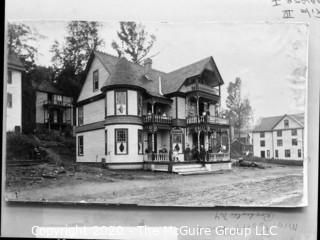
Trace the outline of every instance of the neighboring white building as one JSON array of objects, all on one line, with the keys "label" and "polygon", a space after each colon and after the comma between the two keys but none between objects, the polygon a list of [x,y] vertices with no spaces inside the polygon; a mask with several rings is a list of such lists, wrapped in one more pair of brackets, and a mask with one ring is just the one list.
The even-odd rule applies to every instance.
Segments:
[{"label": "neighboring white building", "polygon": [[304,155],[304,114],[302,113],[300,114],[296,114],[279,116],[263,118],[258,125],[254,128],[253,133],[253,150],[254,156],[269,159],[279,159],[298,160],[302,160]]},{"label": "neighboring white building", "polygon": [[22,124],[22,72],[24,71],[24,67],[22,63],[19,59],[15,54],[10,53],[8,56],[7,71],[7,76],[6,80],[7,84],[7,91],[6,104],[7,108],[6,115],[6,131],[16,131],[21,132]]},{"label": "neighboring white building", "polygon": [[111,168],[143,168],[145,162],[156,160],[168,163],[166,169],[170,167],[171,155],[174,151],[176,160],[184,161],[184,150],[188,147],[203,145],[206,150],[212,149],[212,153],[209,157],[218,167],[217,161],[230,161],[230,128],[228,120],[217,117],[217,106],[220,101],[220,86],[224,84],[213,58],[209,57],[172,72],[166,73],[153,69],[151,59],[147,59],[143,65],[132,63],[124,58],[120,58],[96,51],[91,56],[86,69],[87,75],[77,101],[77,126],[75,131],[77,140],[77,162],[100,162],[105,160]]}]

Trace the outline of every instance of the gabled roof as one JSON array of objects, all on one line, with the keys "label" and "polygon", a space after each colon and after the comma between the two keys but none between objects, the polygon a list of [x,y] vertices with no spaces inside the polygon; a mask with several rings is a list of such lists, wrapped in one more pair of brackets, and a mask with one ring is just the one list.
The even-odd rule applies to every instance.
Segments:
[{"label": "gabled roof", "polygon": [[296,121],[303,127],[304,125],[304,113],[301,113],[297,114],[293,114],[287,115],[287,114],[279,116],[267,117],[261,119],[259,124],[255,126],[253,132],[272,131],[272,130],[283,118],[287,116]]},{"label": "gabled roof", "polygon": [[140,65],[129,62],[126,58],[118,58],[117,63],[111,67],[113,69],[105,83],[102,88],[119,85],[131,85],[143,88],[152,96],[163,97],[160,93],[159,86],[159,77],[164,74],[153,69],[145,73],[145,67]]},{"label": "gabled roof", "polygon": [[94,55],[97,56],[97,57],[107,70],[110,74],[113,71],[115,66],[119,60],[119,58],[115,56],[105,53],[98,51],[94,51]]},{"label": "gabled roof", "polygon": [[195,76],[200,75],[202,74],[204,70],[208,69],[210,65],[216,70],[220,82],[223,83],[223,81],[217,68],[212,57],[208,57],[201,60],[188,65],[171,72],[168,73],[166,77],[164,87],[164,91],[165,93],[169,93],[175,91],[177,91],[182,85],[186,79]]},{"label": "gabled roof", "polygon": [[21,71],[24,71],[25,69],[23,64],[19,58],[15,53],[10,52],[8,55],[8,66],[9,68],[13,68]]},{"label": "gabled roof", "polygon": [[[167,73],[150,68],[146,73],[146,69],[144,66],[131,62],[124,58],[120,58],[109,54],[98,51],[94,51],[92,56],[91,56],[86,69],[88,70],[93,59],[93,55],[97,57],[109,73],[108,79],[105,79],[105,83],[103,84],[102,89],[115,85],[131,85],[143,88],[151,95],[164,98],[163,94],[169,94],[178,91],[186,79],[200,74],[209,67],[214,68],[220,82],[223,83],[223,81],[212,57],[208,57],[199,61],[174,71]],[[161,79],[161,89],[159,89],[159,79]]]},{"label": "gabled roof", "polygon": [[36,91],[37,90],[42,92],[46,92],[60,95],[67,95],[65,94],[60,90],[55,87],[52,81],[48,80],[42,80],[40,84],[33,84]]}]

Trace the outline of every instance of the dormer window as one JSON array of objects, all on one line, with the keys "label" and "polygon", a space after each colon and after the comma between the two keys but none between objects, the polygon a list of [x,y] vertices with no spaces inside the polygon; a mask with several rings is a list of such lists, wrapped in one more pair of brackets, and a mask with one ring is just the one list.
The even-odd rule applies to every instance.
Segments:
[{"label": "dormer window", "polygon": [[93,91],[97,91],[99,88],[99,74],[98,70],[95,70],[93,73]]}]

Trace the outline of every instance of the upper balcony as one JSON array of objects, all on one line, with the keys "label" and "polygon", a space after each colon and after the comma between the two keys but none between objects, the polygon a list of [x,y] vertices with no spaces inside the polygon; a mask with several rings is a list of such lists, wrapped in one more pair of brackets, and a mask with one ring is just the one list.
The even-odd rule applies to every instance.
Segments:
[{"label": "upper balcony", "polygon": [[185,86],[180,90],[186,93],[188,92],[199,91],[218,96],[220,96],[219,91],[220,90],[215,87],[211,87],[211,86],[199,83],[193,83],[193,84],[186,86]]},{"label": "upper balcony", "polygon": [[57,100],[47,100],[43,101],[43,106],[46,107],[64,108],[71,108],[72,106],[72,104],[71,103]]},{"label": "upper balcony", "polygon": [[187,94],[190,97],[194,96],[195,97],[200,97],[217,103],[218,102],[220,101],[220,85],[213,85],[202,83],[197,79],[194,79],[196,80],[190,82],[186,82],[181,88],[180,91]]},{"label": "upper balcony", "polygon": [[229,119],[213,116],[192,116],[187,118],[187,123],[188,125],[199,124],[204,124],[221,125],[229,125]]},{"label": "upper balcony", "polygon": [[154,124],[167,125],[171,125],[172,123],[172,118],[171,116],[161,115],[153,114],[149,114],[145,116],[143,116],[143,123],[146,124]]}]

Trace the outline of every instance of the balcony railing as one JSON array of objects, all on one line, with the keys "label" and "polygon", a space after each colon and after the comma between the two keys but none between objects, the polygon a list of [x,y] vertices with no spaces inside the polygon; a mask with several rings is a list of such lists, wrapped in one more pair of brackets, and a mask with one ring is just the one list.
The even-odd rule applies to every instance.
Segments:
[{"label": "balcony railing", "polygon": [[206,85],[198,83],[198,84],[195,83],[188,86],[185,86],[184,90],[186,91],[184,92],[195,91],[202,91],[207,93],[212,94],[219,96],[219,90],[216,88]]},{"label": "balcony railing", "polygon": [[229,153],[208,153],[208,161],[218,162],[219,161],[229,161],[230,159],[230,157]]},{"label": "balcony railing", "polygon": [[146,123],[151,123],[166,124],[170,125],[172,122],[172,117],[168,116],[158,115],[153,114],[149,115],[143,116],[143,122]]},{"label": "balcony railing", "polygon": [[48,105],[46,106],[51,105],[65,107],[70,107],[72,106],[71,103],[61,101],[57,100],[45,100],[44,102],[43,100],[43,105]]},{"label": "balcony railing", "polygon": [[165,162],[168,162],[169,160],[169,153],[147,153],[149,154],[145,154],[145,159],[148,161]]},{"label": "balcony railing", "polygon": [[45,118],[45,123],[48,124],[48,123],[52,124],[61,125],[71,125],[71,120],[65,120],[61,122],[59,122],[59,121],[55,119],[51,119],[51,120],[47,118],[46,120]]},{"label": "balcony railing", "polygon": [[227,125],[229,124],[229,120],[227,119],[214,116],[195,116],[191,117],[188,117],[187,120],[187,124],[216,124]]}]

